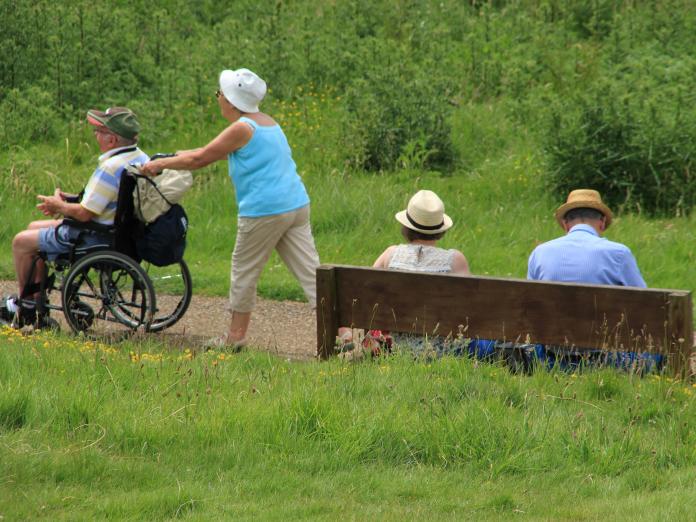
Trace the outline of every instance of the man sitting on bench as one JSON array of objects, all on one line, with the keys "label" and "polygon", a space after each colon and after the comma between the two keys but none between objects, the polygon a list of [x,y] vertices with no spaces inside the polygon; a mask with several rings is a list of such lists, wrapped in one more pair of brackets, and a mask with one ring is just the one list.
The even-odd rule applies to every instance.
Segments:
[{"label": "man sitting on bench", "polygon": [[[114,221],[120,180],[125,167],[130,164],[143,164],[150,158],[136,146],[140,125],[134,113],[125,107],[112,107],[105,111],[91,110],[87,113],[87,120],[94,127],[93,131],[101,152],[98,166],[91,176],[79,202],[71,202],[69,196],[57,188],[52,196],[37,195],[40,202],[36,207],[47,216],[64,216],[80,222],[90,221],[103,225],[112,225]],[[79,234],[83,246],[95,246],[104,242],[103,236],[94,231],[76,228],[62,223],[62,219],[52,219],[31,222],[27,229],[14,236],[12,247],[19,294],[23,298],[34,302],[36,289],[32,289],[23,296],[32,262],[41,251],[47,260],[54,260],[59,255],[69,253]],[[37,317],[34,303],[21,302],[15,294],[0,301],[0,322],[16,327],[35,324]],[[40,260],[34,273],[34,282],[38,283],[46,270]]]},{"label": "man sitting on bench", "polygon": [[587,283],[628,286],[645,288],[646,284],[642,277],[634,257],[629,248],[622,244],[605,239],[600,236],[611,224],[613,216],[611,211],[602,201],[598,191],[585,189],[571,191],[566,202],[557,209],[555,217],[567,235],[539,245],[532,253],[528,262],[528,279],[533,280]]},{"label": "man sitting on bench", "polygon": [[[588,189],[578,189],[570,192],[565,203],[558,208],[555,214],[556,220],[567,234],[537,246],[529,257],[527,279],[533,280],[584,283],[627,286],[645,288],[646,286],[631,250],[625,245],[605,239],[601,235],[611,224],[613,216],[611,210],[603,203],[600,195],[597,191]],[[585,358],[594,358],[608,355],[600,351],[574,350],[548,346],[546,350],[546,357],[561,358],[566,363],[575,366]]]}]

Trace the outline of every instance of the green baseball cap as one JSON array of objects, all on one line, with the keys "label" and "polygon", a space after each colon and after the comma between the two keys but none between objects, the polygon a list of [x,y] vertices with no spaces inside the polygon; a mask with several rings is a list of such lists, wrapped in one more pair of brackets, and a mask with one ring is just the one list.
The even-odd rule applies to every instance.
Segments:
[{"label": "green baseball cap", "polygon": [[138,134],[140,130],[140,125],[135,115],[130,109],[123,107],[112,107],[102,111],[94,109],[87,112],[87,119],[90,124],[99,127],[105,127],[109,130],[118,135],[128,139],[134,139]]}]

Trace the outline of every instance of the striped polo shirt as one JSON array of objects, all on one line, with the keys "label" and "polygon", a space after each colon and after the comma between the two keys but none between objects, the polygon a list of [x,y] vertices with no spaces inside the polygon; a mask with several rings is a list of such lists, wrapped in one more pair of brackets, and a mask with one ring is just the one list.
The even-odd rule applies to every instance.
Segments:
[{"label": "striped polo shirt", "polygon": [[99,157],[99,163],[97,168],[93,173],[88,182],[81,201],[81,206],[95,214],[94,222],[106,225],[112,225],[115,217],[120,180],[126,166],[132,164],[140,165],[148,161],[149,157],[142,151],[134,145],[116,148],[106,152]]}]

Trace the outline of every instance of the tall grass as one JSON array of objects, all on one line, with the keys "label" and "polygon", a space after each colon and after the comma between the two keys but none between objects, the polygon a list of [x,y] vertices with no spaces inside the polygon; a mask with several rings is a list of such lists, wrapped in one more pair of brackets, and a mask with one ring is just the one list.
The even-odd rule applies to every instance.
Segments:
[{"label": "tall grass", "polygon": [[428,363],[397,356],[349,366],[340,362],[292,364],[270,355],[251,353],[226,357],[220,353],[166,352],[154,341],[111,347],[50,335],[23,338],[10,330],[0,333],[0,514],[7,519],[106,518],[295,518],[376,517],[388,519],[429,516],[439,519],[490,519],[515,515],[532,518],[679,518],[686,515],[692,494],[696,405],[693,386],[664,378],[632,379],[611,371],[571,374],[540,372],[530,377],[513,376],[497,365],[478,365],[470,360],[446,358]]}]

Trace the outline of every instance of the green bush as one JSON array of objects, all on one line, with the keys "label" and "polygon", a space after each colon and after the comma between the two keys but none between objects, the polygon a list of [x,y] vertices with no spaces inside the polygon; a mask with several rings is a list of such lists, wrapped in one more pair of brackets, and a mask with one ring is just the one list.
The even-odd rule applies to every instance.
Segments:
[{"label": "green bush", "polygon": [[53,100],[50,94],[33,85],[24,90],[12,89],[8,91],[0,104],[0,135],[5,143],[14,144],[51,140],[56,138],[58,128],[61,123],[60,117],[53,105]]},{"label": "green bush", "polygon": [[696,148],[696,113],[693,94],[683,88],[696,71],[696,61],[674,60],[662,56],[629,61],[613,69],[614,78],[610,74],[576,95],[557,97],[551,106],[546,141],[551,169],[549,182],[562,198],[571,189],[585,187],[599,190],[609,205],[654,215],[681,215],[689,212],[696,201],[696,184],[692,171]]},{"label": "green bush", "polygon": [[445,75],[431,75],[427,68],[407,68],[395,58],[392,66],[370,70],[366,76],[355,79],[347,89],[347,104],[352,117],[354,132],[362,138],[363,164],[358,166],[371,171],[390,170],[400,167],[408,168],[445,167],[450,165],[454,158],[449,117],[450,108],[449,101],[452,90]]},{"label": "green bush", "polygon": [[581,36],[586,38],[593,37],[605,37],[611,30],[614,20],[615,13],[621,6],[621,0],[593,0],[591,3],[586,0],[570,0],[565,3],[565,15],[567,18],[567,27]]}]

